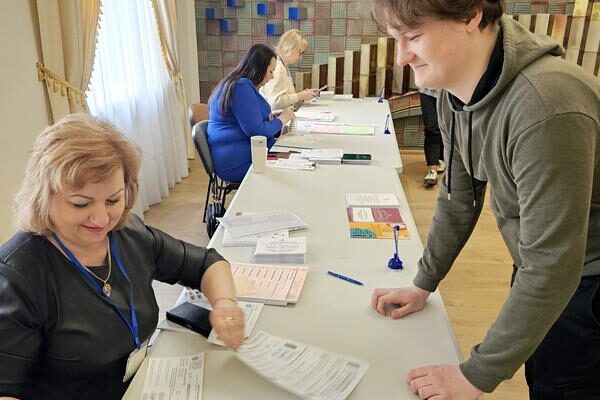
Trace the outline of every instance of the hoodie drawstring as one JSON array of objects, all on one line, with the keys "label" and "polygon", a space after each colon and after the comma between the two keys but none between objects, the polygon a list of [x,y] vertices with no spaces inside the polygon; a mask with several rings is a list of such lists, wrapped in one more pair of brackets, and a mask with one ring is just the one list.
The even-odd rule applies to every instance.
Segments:
[{"label": "hoodie drawstring", "polygon": [[455,139],[455,116],[453,111],[452,114],[451,129],[450,148],[450,152],[449,156],[447,172],[446,176],[447,184],[447,191],[448,195],[447,196],[448,200],[451,200],[451,182],[452,166],[454,149]]},{"label": "hoodie drawstring", "polygon": [[473,200],[473,207],[476,207],[476,195],[475,182],[473,166],[472,153],[472,118],[473,112],[470,110],[468,120],[468,148],[469,166],[470,180],[472,192]]},{"label": "hoodie drawstring", "polygon": [[[468,156],[470,180],[473,199],[473,207],[476,207],[477,202],[476,197],[476,185],[474,175],[472,156],[472,117],[473,111],[469,112],[468,125]],[[448,194],[447,198],[451,201],[451,180],[453,156],[455,141],[455,115],[452,111],[450,146],[450,151],[446,178],[447,190]]]}]

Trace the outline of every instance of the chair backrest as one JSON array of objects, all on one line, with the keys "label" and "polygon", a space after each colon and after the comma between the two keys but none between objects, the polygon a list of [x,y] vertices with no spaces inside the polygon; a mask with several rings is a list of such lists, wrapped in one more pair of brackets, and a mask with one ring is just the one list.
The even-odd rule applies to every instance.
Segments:
[{"label": "chair backrest", "polygon": [[199,122],[209,119],[209,108],[207,104],[201,103],[194,103],[189,108],[189,117],[190,123],[192,127]]},{"label": "chair backrest", "polygon": [[207,138],[207,134],[208,120],[204,120],[199,122],[194,125],[192,131],[193,141],[197,151],[200,157],[204,167],[207,174],[211,177],[215,174],[215,170]]}]

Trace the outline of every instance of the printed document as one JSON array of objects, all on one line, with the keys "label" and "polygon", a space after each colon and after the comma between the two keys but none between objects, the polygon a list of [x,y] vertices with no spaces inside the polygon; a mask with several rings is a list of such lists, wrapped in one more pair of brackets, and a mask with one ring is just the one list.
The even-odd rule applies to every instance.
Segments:
[{"label": "printed document", "polygon": [[[244,332],[245,338],[249,337],[252,332],[264,305],[262,303],[238,301],[238,305],[242,309],[244,316]],[[174,307],[175,307],[186,301],[192,304],[196,305],[212,311],[212,308],[206,297],[200,293],[192,299],[190,295],[182,292]],[[164,318],[157,326],[158,329],[181,332],[196,335],[201,335],[192,330],[170,321]],[[224,346],[224,343],[219,340],[214,330],[212,330],[207,341],[214,344]],[[186,288],[186,292],[193,289]]]},{"label": "printed document", "polygon": [[259,331],[256,335],[241,345],[236,354],[238,358],[256,372],[268,380],[303,399],[314,400],[342,400],[348,397],[361,380],[369,366],[367,362],[343,355],[330,352],[311,346]]},{"label": "printed document", "polygon": [[263,237],[267,237],[275,239],[284,239],[289,238],[289,230],[282,230],[274,232],[270,232],[257,234],[235,238],[231,237],[231,236],[227,230],[225,230],[223,235],[222,244],[225,247],[249,247],[256,246],[257,240]]},{"label": "printed document", "polygon": [[231,236],[235,238],[266,232],[273,232],[285,229],[292,230],[307,228],[307,224],[298,216],[289,210],[277,210],[273,211],[247,213],[240,215],[229,216],[218,219]]},{"label": "printed document", "polygon": [[[263,308],[264,304],[260,303],[244,302],[239,301],[238,304],[242,310],[244,314],[245,325],[244,326],[244,338],[248,338],[252,332],[260,314]],[[216,333],[217,332],[213,329],[210,334],[207,340],[210,343],[222,346],[225,346],[224,342],[221,341]]]},{"label": "printed document", "polygon": [[284,305],[297,302],[309,269],[305,266],[288,266],[268,265],[241,263],[231,263],[231,270],[236,288],[237,296],[239,300],[251,301],[274,305]]},{"label": "printed document", "polygon": [[346,193],[346,202],[347,206],[361,206],[368,207],[375,206],[373,207],[382,206],[398,206],[399,202],[396,196],[392,193]]},{"label": "printed document", "polygon": [[204,352],[193,356],[158,358],[150,358],[144,383],[141,400],[202,400],[204,361]]},{"label": "printed document", "polygon": [[295,112],[296,118],[303,120],[324,121],[329,122],[334,121],[335,115],[331,112],[323,111],[319,112],[319,111],[304,110],[300,110]]}]

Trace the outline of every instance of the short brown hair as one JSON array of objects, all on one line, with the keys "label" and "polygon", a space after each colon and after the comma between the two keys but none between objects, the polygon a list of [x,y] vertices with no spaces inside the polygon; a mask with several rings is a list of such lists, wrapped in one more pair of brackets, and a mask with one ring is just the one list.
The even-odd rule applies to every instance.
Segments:
[{"label": "short brown hair", "polygon": [[482,29],[496,22],[502,15],[504,11],[504,0],[455,0],[451,1],[445,0],[372,0],[371,14],[381,32],[387,32],[388,27],[395,29],[409,28],[414,29],[418,27],[427,19],[431,19],[459,21],[468,21],[475,16],[476,12],[480,9],[484,12],[478,28]]},{"label": "short brown hair", "polygon": [[126,222],[130,212],[137,198],[139,184],[138,175],[141,163],[140,150],[111,124],[87,114],[72,114],[66,116],[56,123],[44,129],[36,139],[26,168],[24,180],[21,189],[17,195],[15,207],[17,228],[45,236],[51,235],[54,229],[49,213],[49,203],[52,195],[61,191],[65,188],[80,189],[87,183],[97,183],[107,178],[122,167],[124,177],[125,189],[124,196],[125,202],[124,213],[114,229],[122,227]]}]

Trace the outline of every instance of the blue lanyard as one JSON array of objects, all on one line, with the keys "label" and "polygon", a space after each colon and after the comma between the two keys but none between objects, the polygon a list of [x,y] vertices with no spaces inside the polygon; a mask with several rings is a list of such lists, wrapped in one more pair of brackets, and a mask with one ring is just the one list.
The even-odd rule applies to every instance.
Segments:
[{"label": "blue lanyard", "polygon": [[69,249],[62,243],[56,234],[53,236],[58,245],[78,269],[98,291],[103,296],[104,296],[117,313],[122,320],[126,325],[131,333],[137,349],[141,349],[141,342],[139,336],[138,324],[135,309],[133,289],[133,286],[122,264],[118,251],[118,249],[112,237],[112,233],[109,233],[109,244],[118,266],[121,272],[129,284],[130,288],[130,319],[127,318],[120,309],[116,306],[112,300],[102,289],[98,283],[86,269],[82,265]]}]

